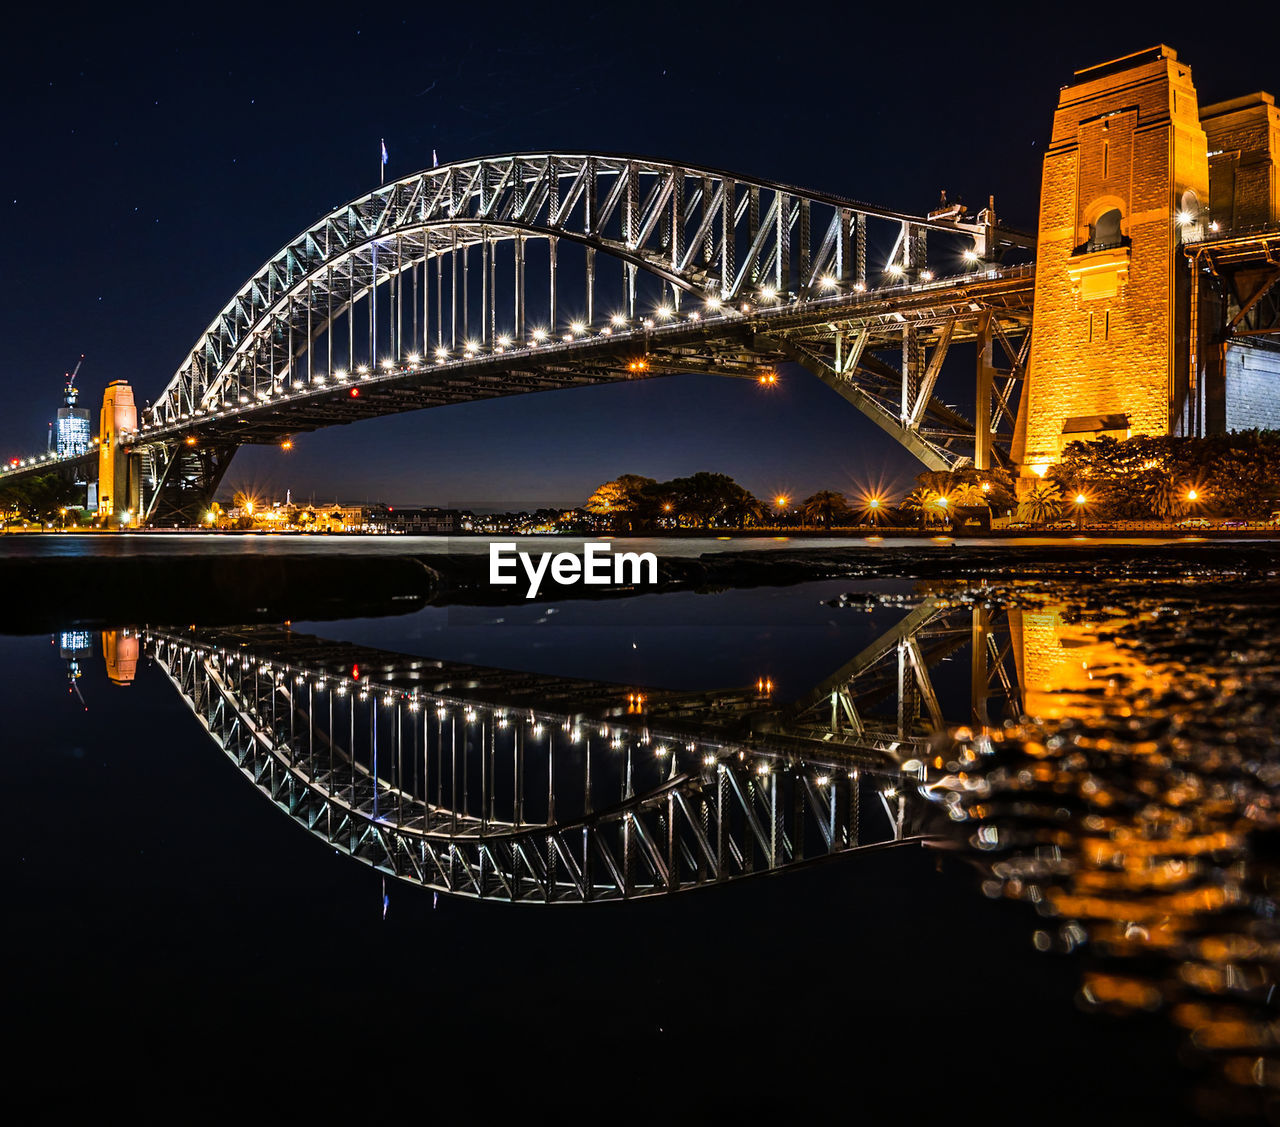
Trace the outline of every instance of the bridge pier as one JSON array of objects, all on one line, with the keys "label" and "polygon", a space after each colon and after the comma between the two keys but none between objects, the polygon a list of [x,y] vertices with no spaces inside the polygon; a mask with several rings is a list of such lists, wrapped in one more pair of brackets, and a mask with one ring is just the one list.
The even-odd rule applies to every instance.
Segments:
[{"label": "bridge pier", "polygon": [[99,433],[98,514],[107,526],[119,529],[140,523],[141,509],[141,457],[123,442],[137,430],[137,411],[131,386],[124,380],[110,382],[105,390],[101,412]]},{"label": "bridge pier", "polygon": [[1171,48],[1163,45],[1076,72],[1074,83],[1062,90],[1043,167],[1034,306],[1036,332],[1012,455],[1029,483],[1060,459],[1067,443],[1107,436],[1198,436],[1280,424],[1273,387],[1280,370],[1280,311],[1262,312],[1278,276],[1273,255],[1280,246],[1279,143],[1274,98],[1261,93],[1201,108],[1189,68]]},{"label": "bridge pier", "polygon": [[193,526],[201,523],[237,447],[228,443],[214,443],[197,439],[149,444],[141,454],[143,490],[141,520],[150,525],[170,524]]}]

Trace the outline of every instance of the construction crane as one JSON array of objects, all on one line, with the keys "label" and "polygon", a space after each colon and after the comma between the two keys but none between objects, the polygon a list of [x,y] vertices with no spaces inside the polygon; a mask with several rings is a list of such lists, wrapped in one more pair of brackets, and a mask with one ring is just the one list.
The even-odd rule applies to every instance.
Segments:
[{"label": "construction crane", "polygon": [[84,359],[84,354],[82,354],[73,371],[66,375],[66,381],[64,393],[64,400],[67,407],[74,407],[78,393],[74,383]]}]

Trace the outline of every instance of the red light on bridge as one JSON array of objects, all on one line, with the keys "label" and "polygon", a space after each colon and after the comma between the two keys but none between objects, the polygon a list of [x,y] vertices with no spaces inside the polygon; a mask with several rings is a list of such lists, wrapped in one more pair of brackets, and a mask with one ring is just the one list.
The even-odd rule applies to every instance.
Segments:
[{"label": "red light on bridge", "polygon": [[358,664],[353,664],[352,671],[352,680],[359,680],[359,668]]},{"label": "red light on bridge", "polygon": [[360,392],[359,388],[353,387],[349,390],[349,394],[351,398],[359,397]]}]

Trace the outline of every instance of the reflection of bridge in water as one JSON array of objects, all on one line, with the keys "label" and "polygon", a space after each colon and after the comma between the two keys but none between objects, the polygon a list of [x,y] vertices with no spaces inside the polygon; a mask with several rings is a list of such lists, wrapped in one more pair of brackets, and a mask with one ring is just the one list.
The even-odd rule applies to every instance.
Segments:
[{"label": "reflection of bridge in water", "polygon": [[940,664],[966,646],[973,650],[968,688],[982,713],[1017,712],[1016,668],[1006,627],[990,611],[929,598],[810,693],[787,705],[773,702],[769,684],[706,693],[650,689],[416,658],[269,628],[147,630],[143,648],[166,673],[213,738],[265,794],[325,842],[390,874],[446,893],[523,903],[582,903],[641,898],[736,880],[850,852],[924,840],[926,807],[917,783],[929,775],[931,742],[948,728],[932,677]]}]

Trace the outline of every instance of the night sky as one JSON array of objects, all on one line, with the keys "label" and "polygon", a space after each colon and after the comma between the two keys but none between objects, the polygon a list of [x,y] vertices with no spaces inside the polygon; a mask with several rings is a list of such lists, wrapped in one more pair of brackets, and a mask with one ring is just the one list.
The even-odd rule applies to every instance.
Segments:
[{"label": "night sky", "polygon": [[[378,11],[313,4],[269,10],[230,7],[106,8],[86,17],[46,4],[8,18],[0,147],[6,227],[0,283],[0,454],[42,450],[66,372],[83,352],[82,402],[96,411],[104,384],[125,377],[143,402],[159,392],[214,314],[267,257],[328,210],[377,186],[379,138],[387,139],[389,178],[455,159],[521,150],[566,149],[630,152],[734,170],[923,214],[945,188],[977,209],[994,192],[1000,216],[1025,230],[1034,228],[1040,163],[1058,90],[1075,69],[1165,40],[1191,65],[1202,103],[1280,86],[1280,72],[1263,41],[1241,36],[1238,21],[1165,5],[1158,25],[1115,13],[1054,21],[1053,41],[1039,44],[1025,5],[950,8],[939,18],[897,6],[603,6],[395,6]],[[760,495],[871,485],[907,487],[917,467],[889,438],[813,378],[792,370],[769,392],[749,383],[695,376],[557,393],[409,414],[303,436],[290,453],[256,449],[239,454],[223,486],[340,500],[491,506],[580,503],[597,483],[627,471],[664,478],[703,469],[727,472]],[[944,372],[943,397],[965,404],[972,370],[966,355]]]}]

